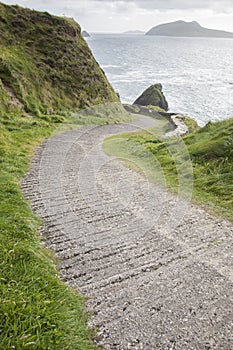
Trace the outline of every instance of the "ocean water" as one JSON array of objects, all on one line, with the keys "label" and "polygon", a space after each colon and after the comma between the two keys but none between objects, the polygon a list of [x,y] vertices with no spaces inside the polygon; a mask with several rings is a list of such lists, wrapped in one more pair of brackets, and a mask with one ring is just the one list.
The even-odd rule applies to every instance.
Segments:
[{"label": "ocean water", "polygon": [[179,38],[136,35],[125,35],[95,34],[86,40],[95,56],[115,90],[120,94],[122,103],[133,103],[140,94],[150,85],[158,82],[162,83],[164,93],[168,101],[170,111],[189,115],[197,121],[199,125],[203,126],[209,121],[219,121],[233,116],[233,39],[197,38]]}]

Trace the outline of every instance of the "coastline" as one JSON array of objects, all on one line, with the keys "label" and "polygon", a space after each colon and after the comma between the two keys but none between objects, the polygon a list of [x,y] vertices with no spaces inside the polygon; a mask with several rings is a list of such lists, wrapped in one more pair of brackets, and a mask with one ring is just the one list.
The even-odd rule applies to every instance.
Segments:
[{"label": "coastline", "polygon": [[136,114],[141,114],[160,119],[162,118],[166,118],[170,123],[173,127],[174,128],[165,134],[166,135],[161,136],[161,138],[167,138],[175,136],[182,137],[188,135],[190,131],[189,128],[187,120],[188,119],[192,121],[192,127],[194,127],[198,128],[198,126],[195,120],[191,118],[180,113],[167,112],[163,111],[158,108],[154,107],[153,108],[142,106],[137,105],[133,105],[123,104],[124,108],[129,112]]}]

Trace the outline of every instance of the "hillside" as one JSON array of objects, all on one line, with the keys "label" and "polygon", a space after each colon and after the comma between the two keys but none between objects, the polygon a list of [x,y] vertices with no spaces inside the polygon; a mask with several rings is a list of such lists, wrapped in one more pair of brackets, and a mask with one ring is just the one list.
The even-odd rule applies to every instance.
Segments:
[{"label": "hillside", "polygon": [[8,6],[0,3],[0,116],[7,112],[21,112],[23,110],[32,115],[49,114],[62,114],[66,110],[71,110],[108,101],[118,101],[118,98],[106,78],[103,72],[96,61],[81,34],[80,26],[72,19],[55,17],[49,14],[22,8],[18,6]]},{"label": "hillside", "polygon": [[176,22],[168,23],[159,25],[154,27],[145,34],[148,35],[166,36],[181,37],[206,37],[227,38],[233,38],[233,33],[219,30],[215,30],[209,29],[203,27],[198,23],[194,21],[193,22],[177,21]]},{"label": "hillside", "polygon": [[[66,119],[65,128],[78,128],[82,125],[115,123],[130,116],[122,114],[123,108],[120,103],[110,103],[118,99],[81,35],[79,25],[70,19],[60,18],[44,13],[32,11],[15,6],[7,6],[0,3],[0,185],[0,268],[1,272],[0,287],[1,300],[0,305],[0,349],[35,349],[68,350],[74,349],[87,350],[97,349],[92,341],[93,333],[87,326],[87,315],[84,305],[84,299],[74,291],[70,289],[58,278],[57,261],[51,251],[46,250],[41,242],[39,230],[43,222],[33,214],[30,204],[22,195],[22,178],[30,168],[30,161],[37,147],[56,130],[63,130],[60,123]],[[74,113],[66,113],[85,106],[91,106]],[[96,106],[92,106],[103,102],[109,103]],[[69,114],[71,118],[64,118]]]},{"label": "hillside", "polygon": [[[209,208],[219,215],[223,216],[232,221],[233,203],[233,119],[230,119],[216,123],[209,122],[204,128],[198,128],[187,119],[190,133],[188,136],[183,137],[184,144],[192,161],[194,186],[193,191],[193,198],[196,202],[207,204]],[[167,186],[174,191],[178,191],[180,185],[178,179],[177,165],[182,158],[182,154],[174,152],[178,143],[176,138],[165,139],[160,139],[151,131],[140,131],[136,133],[119,135],[112,137],[105,147],[109,154],[124,159],[135,162],[135,158],[139,163],[141,168],[153,181],[158,182],[162,181],[161,176],[157,178],[156,171],[152,165],[151,159],[159,163],[165,177]],[[187,167],[184,158],[181,163],[185,173]],[[150,161],[149,166],[145,155],[147,150]],[[172,147],[173,153],[168,152]],[[189,163],[189,158],[185,160]]]}]

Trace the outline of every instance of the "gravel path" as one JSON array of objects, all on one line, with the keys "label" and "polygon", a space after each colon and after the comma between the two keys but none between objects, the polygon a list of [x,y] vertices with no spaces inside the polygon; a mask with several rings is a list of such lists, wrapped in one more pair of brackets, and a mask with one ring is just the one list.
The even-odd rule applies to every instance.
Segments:
[{"label": "gravel path", "polygon": [[156,122],[148,117],[138,116],[137,122],[129,124],[88,127],[79,130],[65,132],[50,139],[39,149],[37,155],[32,162],[32,168],[23,181],[22,185],[25,195],[31,202],[34,210],[43,220],[44,224],[41,231],[45,245],[55,251],[60,263],[61,276],[66,283],[88,297],[87,308],[94,313],[89,325],[99,327],[97,342],[105,349],[123,350],[127,349],[164,350],[182,350],[233,349],[233,246],[232,242],[233,228],[230,223],[212,216],[203,209],[173,195],[157,185],[151,183],[140,174],[123,166],[121,162],[104,154],[102,147],[103,139],[109,135],[153,126]]}]

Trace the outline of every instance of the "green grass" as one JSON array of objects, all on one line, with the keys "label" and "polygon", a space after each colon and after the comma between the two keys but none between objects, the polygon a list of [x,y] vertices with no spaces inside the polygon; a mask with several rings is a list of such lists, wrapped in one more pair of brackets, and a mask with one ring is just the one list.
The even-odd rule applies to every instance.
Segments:
[{"label": "green grass", "polygon": [[159,131],[155,132],[155,128],[150,130],[131,133],[127,133],[111,137],[106,139],[103,146],[104,150],[108,155],[115,156],[122,160],[125,164],[127,166],[141,173],[149,179],[150,181],[158,183],[166,187],[184,197],[190,199],[190,195],[192,192],[193,181],[192,172],[192,164],[188,153],[182,140],[171,139],[162,141],[157,137],[162,135]]},{"label": "green grass", "polygon": [[[25,199],[20,188],[20,180],[29,169],[31,155],[43,139],[63,130],[72,129],[91,124],[100,125],[133,119],[118,102],[118,98],[81,35],[81,28],[73,19],[61,18],[15,6],[8,6],[0,3],[0,349],[63,350],[92,350],[96,349],[92,341],[93,332],[87,327],[87,314],[84,307],[84,299],[59,280],[54,255],[43,247],[40,240],[39,229],[41,222],[33,213],[29,204]],[[82,109],[96,104],[96,108]]]},{"label": "green grass", "polygon": [[74,20],[53,16],[47,13],[38,12],[16,6],[8,6],[0,3],[0,100],[4,101],[0,107],[0,116],[9,111],[9,102],[11,108],[19,110],[12,99],[6,96],[9,89],[13,95],[22,105],[24,110],[28,113],[36,116],[58,114],[62,115],[67,111],[75,110],[88,106],[100,104],[106,102],[117,102],[118,98],[92,54],[86,42],[82,37],[80,27]]},{"label": "green grass", "polygon": [[173,138],[164,140],[160,139],[152,133],[147,131],[118,135],[105,140],[104,149],[107,154],[116,156],[122,159],[130,166],[140,170],[153,181],[161,183],[174,192],[190,196],[191,191],[193,191],[192,196],[193,201],[207,205],[210,211],[222,217],[224,217],[232,221],[233,215],[233,118],[219,123],[209,123],[203,128],[198,128],[195,123],[189,122],[192,133],[182,139]]},{"label": "green grass", "polygon": [[126,111],[120,103],[112,102],[102,104],[85,108],[75,113],[71,113],[70,117],[63,122],[63,126],[66,126],[67,124],[76,125],[88,125],[92,124],[94,125],[113,124],[123,122],[127,122],[132,121],[136,119],[132,114]]},{"label": "green grass", "polygon": [[[77,115],[69,118],[58,116],[37,117],[31,118],[12,113],[0,118],[0,238],[0,349],[44,349],[79,350],[96,349],[91,340],[93,333],[87,327],[87,314],[84,308],[84,298],[80,296],[61,282],[57,276],[58,272],[53,254],[42,246],[38,231],[41,222],[39,218],[34,215],[29,204],[24,198],[20,188],[20,180],[30,167],[30,160],[36,146],[40,144],[42,140],[58,130],[79,127],[83,124],[105,124],[110,122],[114,123],[131,117],[126,113],[122,115],[123,108],[119,105],[110,104],[104,113],[91,116],[86,115],[85,120]],[[111,119],[107,118],[111,113]],[[60,123],[65,120],[64,124]]]}]

